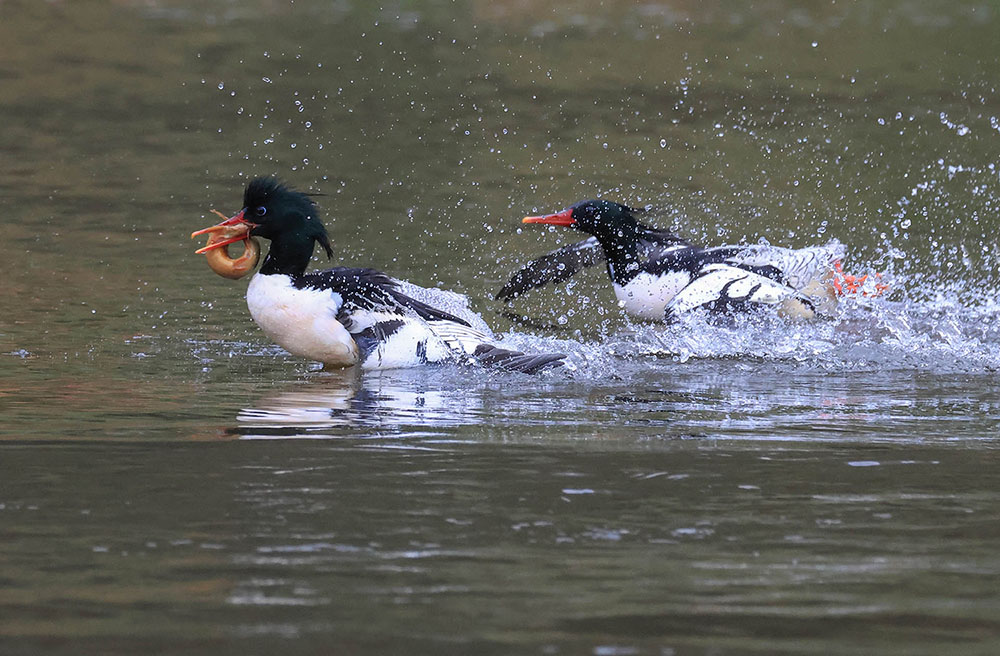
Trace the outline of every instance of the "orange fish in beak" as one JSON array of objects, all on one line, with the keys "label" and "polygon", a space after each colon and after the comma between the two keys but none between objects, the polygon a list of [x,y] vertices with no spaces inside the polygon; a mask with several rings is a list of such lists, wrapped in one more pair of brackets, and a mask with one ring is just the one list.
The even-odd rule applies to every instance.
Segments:
[{"label": "orange fish in beak", "polygon": [[[255,225],[244,220],[245,209],[229,218],[217,211],[211,211],[224,219],[221,223],[191,233],[191,239],[204,234],[209,234],[209,239],[204,247],[196,251],[197,254],[204,254],[211,269],[220,276],[232,279],[239,279],[254,269],[258,262],[260,254],[259,242],[248,234]],[[229,245],[243,241],[245,251],[239,257],[233,258],[229,252]]]}]

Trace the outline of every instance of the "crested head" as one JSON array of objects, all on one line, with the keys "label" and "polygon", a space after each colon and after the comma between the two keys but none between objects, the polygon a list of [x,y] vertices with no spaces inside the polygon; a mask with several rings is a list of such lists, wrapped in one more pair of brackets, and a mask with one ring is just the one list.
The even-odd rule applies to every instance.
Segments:
[{"label": "crested head", "polygon": [[584,200],[573,205],[569,208],[574,227],[590,234],[597,235],[604,233],[618,233],[624,231],[630,231],[639,225],[634,215],[639,211],[619,203],[607,200]]},{"label": "crested head", "polygon": [[311,204],[311,199],[306,194],[292,190],[275,177],[263,176],[252,179],[245,187],[243,203],[247,208],[266,204],[277,196],[297,195],[305,198]]},{"label": "crested head", "polygon": [[245,189],[243,202],[245,220],[254,225],[249,234],[272,240],[272,250],[283,242],[307,242],[310,254],[315,241],[324,248],[328,257],[332,257],[332,250],[325,227],[319,218],[318,207],[308,194],[292,189],[273,177],[259,177],[252,180]]},{"label": "crested head", "polygon": [[586,200],[577,203],[558,213],[542,216],[528,216],[523,219],[523,223],[534,223],[570,227],[583,231],[596,237],[604,252],[612,279],[623,284],[627,276],[633,275],[637,269],[639,260],[639,242],[650,229],[639,223],[634,215],[640,211],[621,204],[606,200]]},{"label": "crested head", "polygon": [[300,274],[305,271],[317,242],[332,258],[332,249],[325,227],[319,217],[318,207],[308,194],[292,189],[273,177],[259,177],[250,181],[244,193],[243,221],[251,226],[248,234],[271,240],[270,248],[260,273]]},{"label": "crested head", "polygon": [[648,229],[636,220],[635,213],[640,211],[612,201],[604,200],[587,200],[575,204],[567,210],[573,221],[572,226],[596,237],[605,253],[609,275],[613,281],[619,284],[625,284],[639,271],[640,261],[638,245],[640,240]]}]

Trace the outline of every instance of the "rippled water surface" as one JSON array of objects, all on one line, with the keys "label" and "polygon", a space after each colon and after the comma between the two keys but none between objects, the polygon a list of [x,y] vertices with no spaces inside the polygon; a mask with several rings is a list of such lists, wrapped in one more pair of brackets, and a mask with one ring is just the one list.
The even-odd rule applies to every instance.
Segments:
[{"label": "rippled water surface", "polygon": [[[0,3],[0,189],[4,246],[0,293],[0,651],[4,654],[261,653],[476,654],[992,654],[1000,651],[1000,303],[998,295],[1000,10],[990,2],[446,2],[377,3],[179,1],[6,2]],[[459,291],[508,344],[567,352],[567,368],[531,378],[455,366],[378,373],[326,372],[271,345],[246,314],[243,283],[211,274],[187,234],[238,208],[246,179],[262,173],[318,193],[339,263],[375,267],[421,285]],[[657,208],[653,222],[698,242],[806,245],[840,239],[853,272],[883,272],[891,290],[879,298],[848,299],[832,319],[805,325],[758,317],[717,324],[695,316],[667,329],[624,320],[599,269],[504,306],[492,297],[516,266],[580,235],[520,228],[519,217],[599,196]]]}]

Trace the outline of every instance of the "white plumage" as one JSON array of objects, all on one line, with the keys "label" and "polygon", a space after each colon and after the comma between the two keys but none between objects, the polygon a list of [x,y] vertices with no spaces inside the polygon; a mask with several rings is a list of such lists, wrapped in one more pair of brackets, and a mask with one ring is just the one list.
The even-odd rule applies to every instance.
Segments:
[{"label": "white plumage", "polygon": [[340,294],[328,289],[296,289],[292,284],[290,276],[278,274],[265,275],[259,273],[252,276],[247,292],[247,303],[252,318],[269,337],[292,354],[310,358],[332,366],[351,366],[359,362],[360,355],[358,347],[350,333],[336,318],[344,302]]},{"label": "white plumage", "polygon": [[[479,347],[485,344],[494,346],[492,336],[466,325],[444,319],[423,319],[414,312],[409,313],[386,309],[351,309],[349,316],[350,331],[338,318],[344,310],[343,295],[329,289],[295,288],[291,276],[276,274],[269,275],[255,274],[251,280],[247,292],[247,302],[252,318],[270,338],[292,354],[316,360],[331,366],[351,366],[357,364],[366,369],[385,369],[411,367],[420,364],[441,362],[473,355]],[[359,348],[357,336],[364,336],[366,349]],[[407,290],[422,289],[407,283]]]}]

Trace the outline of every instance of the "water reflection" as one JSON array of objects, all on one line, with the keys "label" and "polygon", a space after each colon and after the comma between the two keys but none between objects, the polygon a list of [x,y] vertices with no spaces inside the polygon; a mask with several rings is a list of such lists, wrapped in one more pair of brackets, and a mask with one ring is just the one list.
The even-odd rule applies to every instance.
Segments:
[{"label": "water reflection", "polygon": [[329,430],[344,427],[391,428],[423,428],[438,430],[479,421],[483,413],[483,400],[480,394],[470,393],[459,386],[451,388],[439,385],[447,376],[434,375],[431,383],[426,372],[412,371],[396,371],[366,376],[355,370],[321,374],[316,378],[261,397],[253,406],[240,410],[237,416],[237,429],[242,439],[299,438],[329,438],[339,436]]}]

